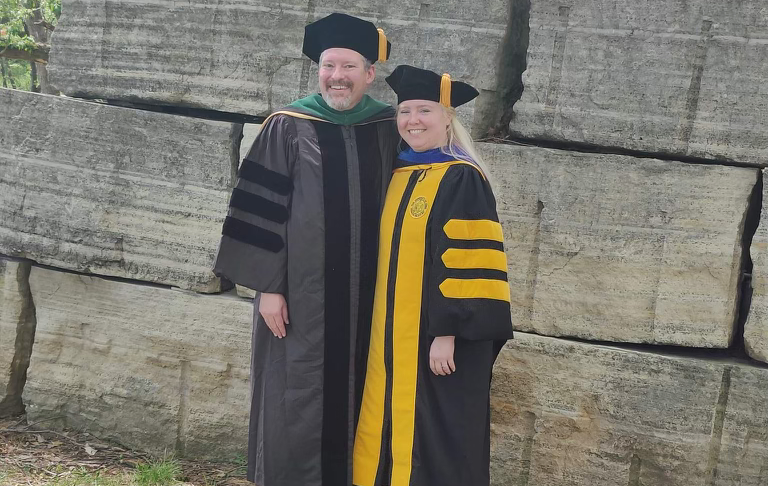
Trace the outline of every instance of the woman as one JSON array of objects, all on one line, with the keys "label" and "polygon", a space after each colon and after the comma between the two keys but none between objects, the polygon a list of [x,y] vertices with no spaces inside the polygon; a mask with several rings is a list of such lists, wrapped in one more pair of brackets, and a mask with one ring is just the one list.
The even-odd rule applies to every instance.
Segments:
[{"label": "woman", "polygon": [[489,484],[490,386],[492,366],[502,345],[512,334],[502,229],[498,221],[492,189],[467,133],[457,120],[454,108],[478,96],[475,88],[429,71],[401,65],[386,80],[398,96],[397,126],[401,137],[411,148],[400,153],[387,194],[380,227],[380,242],[373,322],[364,393],[354,448],[353,481],[356,486],[481,486]]}]

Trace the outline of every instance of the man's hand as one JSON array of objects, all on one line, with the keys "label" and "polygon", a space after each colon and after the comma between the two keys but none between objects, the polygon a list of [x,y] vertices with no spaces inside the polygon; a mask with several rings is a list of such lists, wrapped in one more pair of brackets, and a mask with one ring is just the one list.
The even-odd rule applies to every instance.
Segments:
[{"label": "man's hand", "polygon": [[430,349],[430,368],[434,374],[444,376],[448,375],[455,371],[456,367],[453,358],[454,354],[455,336],[441,336],[435,337]]},{"label": "man's hand", "polygon": [[277,338],[282,338],[286,336],[286,329],[285,325],[289,324],[287,304],[285,299],[282,294],[265,293],[261,293],[259,305],[259,312],[264,319],[268,327]]}]

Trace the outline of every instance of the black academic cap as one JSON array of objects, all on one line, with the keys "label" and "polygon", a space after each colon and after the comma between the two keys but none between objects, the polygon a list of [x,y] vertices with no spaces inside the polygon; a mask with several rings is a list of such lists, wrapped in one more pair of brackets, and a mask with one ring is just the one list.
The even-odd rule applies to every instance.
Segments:
[{"label": "black academic cap", "polygon": [[448,74],[439,75],[431,71],[407,65],[399,65],[394,70],[391,75],[387,77],[386,81],[398,96],[398,104],[410,100],[419,99],[437,102],[446,106],[457,107],[470,101],[479,95],[478,91],[467,83],[452,80]]},{"label": "black academic cap", "polygon": [[318,63],[322,52],[330,48],[345,48],[354,50],[373,63],[388,60],[391,49],[391,45],[381,29],[377,29],[373,23],[348,15],[340,13],[333,13],[306,26],[303,47],[303,53],[312,60]]}]

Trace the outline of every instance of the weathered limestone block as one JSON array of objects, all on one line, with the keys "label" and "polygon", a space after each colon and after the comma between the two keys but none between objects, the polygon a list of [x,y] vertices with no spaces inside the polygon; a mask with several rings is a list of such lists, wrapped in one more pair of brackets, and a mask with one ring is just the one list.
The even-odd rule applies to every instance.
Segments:
[{"label": "weathered limestone block", "polygon": [[526,485],[547,486],[584,485],[605,486],[628,485],[703,486],[762,485],[768,477],[768,407],[763,400],[768,371],[729,361],[655,354],[521,333],[517,333],[501,353],[496,365],[492,390],[492,484],[496,486]]},{"label": "weathered limestone block", "polygon": [[722,435],[720,443],[714,443],[709,456],[719,453],[715,486],[730,486],[734,485],[757,486],[768,484],[768,401],[765,397],[765,391],[768,387],[768,369],[744,366],[734,366],[724,371],[716,413],[722,413],[716,416],[713,431],[715,437]]},{"label": "weathered limestone block", "polygon": [[257,293],[258,292],[254,290],[240,285],[236,285],[236,292],[239,297],[241,297],[253,300],[255,297]]},{"label": "weathered limestone block", "polygon": [[753,237],[750,249],[750,255],[753,261],[752,280],[753,293],[749,312],[744,331],[744,340],[747,353],[753,358],[768,363],[768,212],[766,204],[768,200],[768,187],[765,183],[765,172],[763,172],[763,206],[758,227]]},{"label": "weathered limestone block", "polygon": [[242,138],[240,142],[240,159],[239,163],[241,164],[242,162],[248,154],[256,138],[260,132],[261,128],[261,124],[244,124],[243,129]]},{"label": "weathered limestone block", "polygon": [[531,0],[527,70],[523,76],[524,92],[514,108],[515,115],[509,128],[517,135],[552,140],[565,140],[654,152],[739,161],[762,165],[768,164],[768,130],[764,121],[768,116],[768,18],[763,1],[725,2],[690,1],[655,2],[576,0],[566,2],[550,0]]},{"label": "weathered limestone block", "polygon": [[496,90],[498,57],[509,16],[507,1],[422,3],[405,1],[377,2],[252,1],[247,3],[228,0],[218,3],[176,4],[155,0],[138,3],[128,3],[111,0],[65,0],[53,44],[49,72],[56,87],[68,95],[93,98],[136,100],[161,104],[188,106],[255,115],[265,115],[304,95],[317,91],[317,70],[301,53],[305,25],[337,10],[373,21],[384,30],[393,44],[391,61],[377,64],[377,80],[372,95],[390,102],[396,99],[383,79],[398,64],[405,63],[449,73],[484,90]]},{"label": "weathered limestone block", "polygon": [[155,282],[206,292],[220,291],[221,284],[211,271],[237,162],[233,133],[238,133],[231,124],[122,108],[0,88],[0,252],[67,269]]},{"label": "weathered limestone block", "polygon": [[514,323],[518,329],[553,336],[574,336],[586,339],[702,347],[727,347],[733,336],[742,250],[741,240],[748,199],[759,175],[756,169],[680,163],[613,155],[589,154],[509,145],[479,144],[496,179],[497,205],[506,235]]},{"label": "weathered limestone block", "polygon": [[34,307],[29,290],[28,278],[31,266],[30,262],[4,258],[0,258],[0,417],[16,415],[24,411],[21,397],[32,347],[35,329],[35,318]]},{"label": "weathered limestone block", "polygon": [[38,325],[24,398],[30,421],[58,417],[56,424],[87,429],[96,435],[133,447],[154,452],[173,451],[185,456],[230,459],[243,452],[247,441],[249,353],[251,338],[251,303],[230,295],[210,296],[48,270],[34,267],[31,274],[30,283],[37,310]]}]

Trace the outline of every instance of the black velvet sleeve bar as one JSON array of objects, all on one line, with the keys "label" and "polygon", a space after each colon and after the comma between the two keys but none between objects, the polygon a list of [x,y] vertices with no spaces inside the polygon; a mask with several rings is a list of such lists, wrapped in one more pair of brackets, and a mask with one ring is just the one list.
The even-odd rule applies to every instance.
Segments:
[{"label": "black velvet sleeve bar", "polygon": [[258,291],[285,294],[287,287],[287,223],[289,219],[292,188],[292,169],[298,154],[295,124],[293,117],[278,115],[266,122],[250,149],[239,171],[237,182],[230,200],[230,209],[222,229],[222,236],[214,268],[215,273],[233,282]]}]

